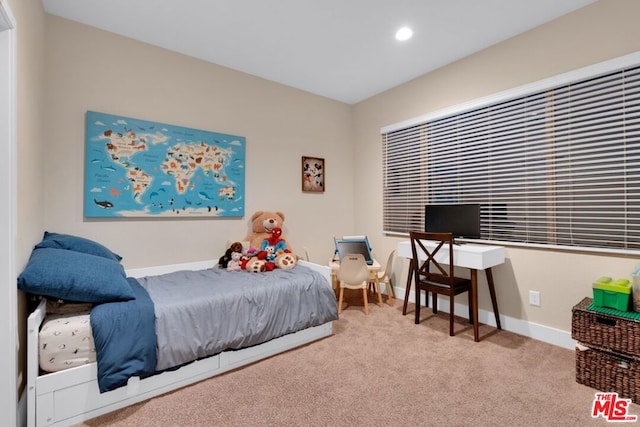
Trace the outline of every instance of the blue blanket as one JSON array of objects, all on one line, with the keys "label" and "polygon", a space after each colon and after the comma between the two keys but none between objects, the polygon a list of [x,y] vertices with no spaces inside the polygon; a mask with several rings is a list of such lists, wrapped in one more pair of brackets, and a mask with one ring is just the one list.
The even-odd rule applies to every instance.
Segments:
[{"label": "blue blanket", "polygon": [[130,376],[147,377],[154,374],[157,361],[154,305],[146,290],[141,286],[136,279],[128,278],[129,283],[136,297],[133,301],[107,303],[96,305],[92,308],[90,319],[95,344],[98,372],[98,385],[101,393],[126,385]]},{"label": "blue blanket", "polygon": [[260,274],[216,268],[194,271],[180,271],[159,275],[138,278],[140,285],[146,289],[154,303],[158,354],[156,370],[161,371],[172,368],[231,349],[239,349],[263,343],[272,339],[337,319],[337,307],[335,295],[328,280],[318,272],[301,265],[297,265],[292,269],[278,269]]}]

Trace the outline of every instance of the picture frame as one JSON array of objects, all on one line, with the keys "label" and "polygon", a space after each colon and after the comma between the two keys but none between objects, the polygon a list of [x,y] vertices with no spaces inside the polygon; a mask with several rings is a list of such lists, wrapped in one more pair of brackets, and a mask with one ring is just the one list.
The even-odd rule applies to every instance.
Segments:
[{"label": "picture frame", "polygon": [[302,167],[301,174],[302,192],[308,192],[323,193],[325,190],[326,174],[324,158],[306,156],[302,156]]},{"label": "picture frame", "polygon": [[245,137],[151,121],[88,110],[85,117],[85,149],[84,218],[129,218],[244,217],[245,187],[246,141]]}]

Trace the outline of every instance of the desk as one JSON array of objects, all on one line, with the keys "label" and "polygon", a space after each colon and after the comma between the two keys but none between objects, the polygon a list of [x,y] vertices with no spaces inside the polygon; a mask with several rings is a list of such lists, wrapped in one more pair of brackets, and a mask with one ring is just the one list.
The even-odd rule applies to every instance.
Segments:
[{"label": "desk", "polygon": [[[474,341],[479,342],[478,315],[477,286],[477,274],[478,270],[484,270],[486,275],[496,322],[497,328],[501,328],[495,290],[491,268],[505,262],[505,248],[500,246],[482,245],[466,243],[454,246],[454,265],[458,267],[468,268],[470,270],[471,282],[471,303],[472,321],[474,329]],[[403,241],[398,243],[397,248],[397,256],[410,259],[410,264],[405,293],[403,311],[405,316],[410,289],[415,266],[410,241]],[[448,248],[443,248],[438,253],[436,260],[447,265],[449,258],[449,253]],[[437,243],[425,241],[425,246],[430,249],[434,249]]]},{"label": "desk", "polygon": [[[378,277],[378,273],[381,269],[381,265],[374,259],[372,264],[367,266],[370,273],[370,283],[371,281],[375,282],[377,292],[378,296],[379,305],[382,305],[382,300],[379,283]],[[336,274],[340,266],[340,261],[331,259],[328,264],[331,269],[332,286],[336,292],[338,286]],[[389,300],[389,305],[393,305],[392,299],[389,295],[388,302]]]}]

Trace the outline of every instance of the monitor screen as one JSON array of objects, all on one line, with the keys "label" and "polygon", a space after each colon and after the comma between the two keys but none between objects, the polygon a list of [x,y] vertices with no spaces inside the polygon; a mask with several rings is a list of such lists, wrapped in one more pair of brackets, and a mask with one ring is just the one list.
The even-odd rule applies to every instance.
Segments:
[{"label": "monitor screen", "polygon": [[335,239],[335,244],[339,259],[342,260],[342,257],[347,254],[362,254],[369,265],[373,264],[373,259],[371,255],[369,243],[367,237],[362,238],[346,239]]},{"label": "monitor screen", "polygon": [[430,232],[451,232],[454,238],[480,238],[480,204],[430,204],[425,206],[425,231]]}]

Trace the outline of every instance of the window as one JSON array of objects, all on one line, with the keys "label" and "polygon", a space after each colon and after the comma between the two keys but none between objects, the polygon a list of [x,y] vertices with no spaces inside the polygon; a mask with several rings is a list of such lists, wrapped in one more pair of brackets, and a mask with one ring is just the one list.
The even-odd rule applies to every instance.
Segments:
[{"label": "window", "polygon": [[640,54],[635,54],[600,64],[420,118],[383,128],[383,219],[385,232],[402,234],[424,228],[424,205],[430,203],[481,203],[481,238],[486,240],[566,247],[614,250],[640,250]]}]

